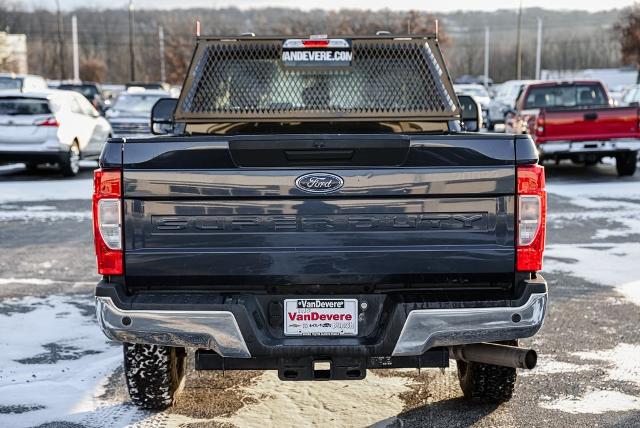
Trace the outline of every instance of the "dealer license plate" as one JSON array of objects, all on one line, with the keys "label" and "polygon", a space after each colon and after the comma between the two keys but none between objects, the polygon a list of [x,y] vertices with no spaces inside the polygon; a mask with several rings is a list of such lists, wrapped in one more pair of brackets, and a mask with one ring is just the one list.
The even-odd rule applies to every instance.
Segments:
[{"label": "dealer license plate", "polygon": [[284,334],[291,336],[316,335],[357,335],[358,331],[357,311],[358,303],[356,299],[285,299],[284,304]]}]

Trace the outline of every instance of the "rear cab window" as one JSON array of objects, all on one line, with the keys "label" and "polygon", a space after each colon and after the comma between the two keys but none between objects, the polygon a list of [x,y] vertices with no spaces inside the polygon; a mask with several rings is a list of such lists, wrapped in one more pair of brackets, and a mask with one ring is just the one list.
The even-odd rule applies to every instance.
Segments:
[{"label": "rear cab window", "polygon": [[22,89],[23,81],[23,80],[19,78],[5,77],[0,77],[0,90],[9,90],[14,89],[18,90]]},{"label": "rear cab window", "polygon": [[98,88],[94,85],[79,85],[63,84],[58,87],[58,89],[63,90],[69,90],[77,92],[81,94],[88,99],[94,99],[95,96],[99,95]]},{"label": "rear cab window", "polygon": [[18,116],[19,115],[42,115],[51,114],[51,110],[48,100],[43,99],[12,97],[6,97],[4,98],[0,98],[0,115]]},{"label": "rear cab window", "polygon": [[565,107],[600,106],[608,104],[608,99],[601,85],[595,84],[568,84],[564,85],[542,86],[530,88],[526,96],[524,105],[524,109],[537,109],[542,108]]}]

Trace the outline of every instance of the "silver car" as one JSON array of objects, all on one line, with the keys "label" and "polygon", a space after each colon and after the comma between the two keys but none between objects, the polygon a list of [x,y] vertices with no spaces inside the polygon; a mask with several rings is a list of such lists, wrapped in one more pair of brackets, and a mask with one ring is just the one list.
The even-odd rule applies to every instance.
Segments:
[{"label": "silver car", "polygon": [[106,116],[112,126],[115,137],[124,137],[128,138],[137,137],[146,137],[151,136],[150,126],[151,112],[153,106],[159,99],[171,97],[169,92],[158,90],[146,90],[142,88],[131,88],[125,92],[122,92],[115,101],[110,109],[106,111]]},{"label": "silver car", "polygon": [[29,169],[45,163],[57,164],[64,176],[73,176],[78,173],[80,159],[90,159],[98,157],[105,142],[112,134],[110,125],[81,94],[71,91],[48,90],[41,92],[0,92],[0,163],[25,163]]}]

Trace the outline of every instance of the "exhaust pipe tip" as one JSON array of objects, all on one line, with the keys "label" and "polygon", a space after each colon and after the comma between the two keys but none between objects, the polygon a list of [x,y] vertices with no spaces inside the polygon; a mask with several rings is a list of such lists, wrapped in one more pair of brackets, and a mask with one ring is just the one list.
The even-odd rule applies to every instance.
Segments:
[{"label": "exhaust pipe tip", "polygon": [[524,355],[523,362],[524,367],[523,368],[530,370],[536,367],[537,363],[537,359],[538,359],[536,351],[532,349],[528,349]]},{"label": "exhaust pipe tip", "polygon": [[537,352],[532,349],[521,348],[514,346],[490,343],[477,343],[450,347],[450,358],[468,362],[473,362],[531,370],[537,366]]}]

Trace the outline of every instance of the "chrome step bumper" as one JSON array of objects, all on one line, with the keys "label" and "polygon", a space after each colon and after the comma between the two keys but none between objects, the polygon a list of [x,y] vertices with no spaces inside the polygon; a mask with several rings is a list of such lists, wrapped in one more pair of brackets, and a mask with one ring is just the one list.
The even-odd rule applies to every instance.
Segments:
[{"label": "chrome step bumper", "polygon": [[531,295],[527,302],[519,307],[500,307],[457,309],[437,309],[415,310],[410,312],[401,333],[393,352],[393,356],[403,356],[420,355],[432,347],[457,345],[486,342],[494,342],[529,337],[533,336],[541,327],[543,323],[547,304],[547,293],[536,293]]},{"label": "chrome step bumper", "polygon": [[111,298],[107,297],[96,297],[96,312],[99,324],[105,335],[110,339],[123,342],[151,344],[180,347],[190,347],[210,349],[224,357],[243,358],[250,358],[250,353],[243,338],[239,327],[233,314],[227,311],[179,311],[157,310],[122,310],[116,307]]},{"label": "chrome step bumper", "polygon": [[640,150],[640,139],[610,139],[612,140],[594,141],[558,141],[546,142],[538,144],[538,149],[541,155],[570,154],[596,154],[600,152],[635,151]]},{"label": "chrome step bumper", "polygon": [[[96,297],[96,311],[99,324],[106,336],[117,341],[214,350],[220,356],[230,358],[252,358],[234,314],[228,311],[146,310],[125,310],[118,308],[110,297]],[[532,294],[523,306],[455,309],[423,309],[410,311],[391,355],[395,356],[418,356],[435,347],[508,340],[533,336],[542,326],[546,310],[547,292]],[[309,345],[313,345],[314,337],[304,338],[310,341]]]}]

